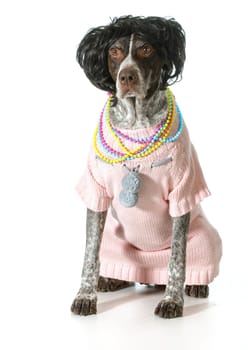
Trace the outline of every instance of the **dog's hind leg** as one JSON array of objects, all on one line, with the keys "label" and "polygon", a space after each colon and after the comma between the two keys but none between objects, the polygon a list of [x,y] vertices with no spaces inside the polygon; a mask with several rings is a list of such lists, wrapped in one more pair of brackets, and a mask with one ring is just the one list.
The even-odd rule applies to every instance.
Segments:
[{"label": "dog's hind leg", "polygon": [[87,214],[86,245],[83,270],[82,273],[81,286],[77,295],[71,307],[72,312],[78,315],[82,315],[86,316],[97,312],[97,288],[99,276],[99,253],[102,236],[103,231],[107,212],[95,212],[88,209]]},{"label": "dog's hind leg", "polygon": [[134,284],[135,283],[126,281],[110,278],[108,278],[100,276],[98,282],[98,286],[97,290],[100,292],[112,292],[117,291],[122,289],[127,288],[134,285]]},{"label": "dog's hind leg", "polygon": [[186,285],[185,288],[185,294],[191,297],[202,298],[207,298],[209,295],[209,289],[208,285]]},{"label": "dog's hind leg", "polygon": [[161,317],[166,318],[172,318],[179,317],[183,315],[183,310],[184,300],[183,295],[184,291],[185,273],[186,249],[186,237],[188,230],[190,219],[190,213],[180,216],[173,219],[172,246],[171,251],[172,249],[169,265],[169,276],[164,297],[158,305],[155,310],[155,314]]}]

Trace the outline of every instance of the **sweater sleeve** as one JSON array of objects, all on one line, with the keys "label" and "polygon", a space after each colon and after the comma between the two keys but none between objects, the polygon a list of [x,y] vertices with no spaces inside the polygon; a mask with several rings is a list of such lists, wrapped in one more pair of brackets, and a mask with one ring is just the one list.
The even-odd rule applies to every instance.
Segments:
[{"label": "sweater sleeve", "polygon": [[100,212],[105,211],[110,207],[111,199],[108,195],[103,181],[101,177],[100,171],[98,169],[97,163],[94,155],[90,154],[88,161],[88,163],[83,175],[80,180],[76,187],[78,193],[85,204],[87,208],[88,208],[94,211]]},{"label": "sweater sleeve", "polygon": [[[192,144],[189,144],[186,149],[179,149],[177,153],[176,158],[180,158],[177,161],[175,158],[175,164],[182,164],[173,170],[174,174],[172,174],[172,188],[169,194],[169,212],[172,217],[178,217],[183,215],[189,212],[205,198],[210,195],[210,192],[205,181],[201,167],[198,159],[197,154]],[[176,171],[179,169],[180,167],[180,171]]]}]

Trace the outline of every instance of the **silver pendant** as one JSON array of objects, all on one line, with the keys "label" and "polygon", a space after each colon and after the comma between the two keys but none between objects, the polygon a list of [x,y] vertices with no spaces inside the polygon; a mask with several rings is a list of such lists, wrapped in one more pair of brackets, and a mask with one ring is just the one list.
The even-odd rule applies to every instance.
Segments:
[{"label": "silver pendant", "polygon": [[125,165],[124,165],[127,170],[128,170],[128,174],[123,177],[122,182],[122,192],[121,190],[119,197],[120,204],[127,208],[130,208],[135,206],[138,200],[138,193],[140,189],[141,185],[141,181],[140,176],[138,172],[139,168],[139,166],[131,170]]}]

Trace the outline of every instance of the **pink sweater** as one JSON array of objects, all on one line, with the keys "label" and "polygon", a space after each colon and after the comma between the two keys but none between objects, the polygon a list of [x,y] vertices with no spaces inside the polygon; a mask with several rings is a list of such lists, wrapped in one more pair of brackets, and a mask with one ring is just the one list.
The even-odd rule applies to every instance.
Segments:
[{"label": "pink sweater", "polygon": [[[128,168],[133,169],[139,165],[139,171],[141,183],[137,204],[131,208],[126,208],[119,203],[119,195],[122,189],[122,179],[127,173],[127,169],[121,164],[110,165],[97,158],[93,150],[90,151],[86,170],[77,187],[78,192],[88,208],[95,211],[108,211],[100,253],[100,272],[102,276],[137,282],[163,284],[167,283],[168,273],[168,265],[171,252],[172,217],[180,216],[191,211],[191,220],[187,243],[186,272],[186,284],[209,284],[218,273],[221,256],[221,240],[217,232],[205,217],[199,203],[206,197],[210,195],[195,150],[190,141],[187,129],[185,125],[183,131],[177,142],[165,144],[146,157],[124,162]],[[156,126],[147,128],[135,130],[122,130],[131,137],[148,137],[155,131]],[[116,145],[106,129],[104,129],[108,144],[117,150]],[[175,125],[172,134],[177,130],[177,125]]]}]

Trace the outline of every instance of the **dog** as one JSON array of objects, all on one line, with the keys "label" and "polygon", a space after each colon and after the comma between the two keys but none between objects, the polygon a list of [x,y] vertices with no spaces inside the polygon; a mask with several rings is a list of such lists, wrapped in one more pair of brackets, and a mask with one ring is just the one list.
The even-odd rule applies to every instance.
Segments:
[{"label": "dog", "polygon": [[207,298],[209,291],[208,285],[218,274],[222,252],[220,236],[204,215],[200,203],[206,197],[210,195],[196,152],[190,141],[189,134],[174,95],[168,87],[181,79],[185,60],[185,31],[174,18],[130,16],[115,18],[107,25],[90,29],[83,38],[77,49],[77,60],[90,82],[98,88],[108,92],[109,97],[100,117],[96,130],[86,169],[77,187],[78,192],[86,204],[87,210],[86,248],[80,289],[70,309],[74,314],[86,316],[97,313],[97,291],[114,291],[138,283],[166,286],[164,296],[155,309],[155,314],[163,318],[175,318],[183,315],[184,292],[190,296]]}]

